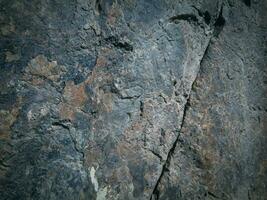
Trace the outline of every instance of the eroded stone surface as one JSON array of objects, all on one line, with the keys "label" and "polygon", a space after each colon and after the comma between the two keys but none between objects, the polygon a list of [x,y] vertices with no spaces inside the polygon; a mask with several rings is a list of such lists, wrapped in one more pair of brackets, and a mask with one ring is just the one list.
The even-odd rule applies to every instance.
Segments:
[{"label": "eroded stone surface", "polygon": [[[259,18],[264,7],[266,8],[266,2],[259,2],[248,9],[242,2],[224,3],[223,16],[226,23],[219,36],[212,39],[201,65],[199,74],[193,86],[193,90],[190,96],[181,132],[167,169],[164,173],[155,193],[155,199],[255,199],[261,200],[266,199],[266,170],[263,166],[266,159],[266,89],[266,67],[265,63],[266,57],[265,47],[266,39],[262,32],[267,26],[266,22]],[[258,35],[254,39],[253,35]],[[244,43],[244,38],[248,39]]]},{"label": "eroded stone surface", "polygon": [[[1,198],[6,199],[155,199],[250,199],[264,199],[266,171],[265,152],[264,144],[266,140],[264,135],[266,112],[264,97],[266,82],[265,57],[265,35],[266,25],[263,12],[266,7],[266,2],[229,1],[147,0],[143,1],[131,0],[124,1],[98,0],[64,2],[60,0],[52,1],[12,1],[2,0],[0,18],[1,27],[0,88],[0,183]],[[198,72],[201,63],[201,72],[196,80]],[[252,84],[255,91],[252,95]]]}]

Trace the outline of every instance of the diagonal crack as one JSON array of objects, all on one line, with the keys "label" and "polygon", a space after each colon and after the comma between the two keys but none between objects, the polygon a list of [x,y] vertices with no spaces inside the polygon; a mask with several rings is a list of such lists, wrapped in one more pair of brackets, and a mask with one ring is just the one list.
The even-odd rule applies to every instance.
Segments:
[{"label": "diagonal crack", "polygon": [[[183,115],[181,123],[180,128],[178,131],[178,134],[176,139],[173,144],[168,153],[167,158],[164,164],[163,165],[161,173],[155,185],[152,193],[150,197],[150,200],[155,200],[159,199],[159,193],[158,186],[160,183],[165,171],[168,171],[169,165],[170,167],[170,162],[176,147],[179,140],[180,133],[185,121],[187,111],[190,105],[190,94],[187,98],[187,101],[184,108]],[[207,50],[209,46],[211,38],[210,38],[207,45],[205,49],[201,61],[200,59],[200,66],[207,52]],[[192,91],[192,88],[196,81],[198,75],[196,75],[196,77],[193,82],[191,86],[191,90],[189,91]],[[200,72],[200,69],[199,70]]]},{"label": "diagonal crack", "polygon": [[[183,126],[184,126],[186,114],[188,109],[190,105],[190,95],[186,99],[187,101],[183,111],[183,115],[181,123],[180,128],[178,131],[178,134],[176,139],[173,144],[168,153],[167,158],[164,164],[163,165],[161,173],[155,185],[151,195],[150,198],[150,200],[158,200],[160,195],[159,192],[160,192],[158,188],[159,185],[165,172],[165,171],[169,171],[170,162],[180,137],[180,133]],[[207,52],[208,48],[209,47],[212,36],[211,36],[207,42],[207,44],[201,59],[199,63],[199,65],[200,67]],[[213,24],[213,32],[216,31],[216,23],[222,16],[222,14],[223,4],[220,5],[219,13],[216,20],[215,19],[215,24]],[[197,79],[200,68],[198,70],[198,72],[194,80],[191,85],[191,87],[190,94],[191,94],[192,89]],[[215,36],[217,35],[212,35]]]},{"label": "diagonal crack", "polygon": [[185,106],[182,120],[181,124],[177,137],[168,153],[167,158],[164,164],[163,165],[161,173],[158,179],[151,195],[150,200],[155,200],[159,199],[159,192],[158,187],[159,183],[160,183],[165,171],[169,171],[168,170],[170,163],[172,157],[175,149],[179,140],[180,132],[184,124],[186,113],[187,110],[189,106],[189,102],[188,100]]}]

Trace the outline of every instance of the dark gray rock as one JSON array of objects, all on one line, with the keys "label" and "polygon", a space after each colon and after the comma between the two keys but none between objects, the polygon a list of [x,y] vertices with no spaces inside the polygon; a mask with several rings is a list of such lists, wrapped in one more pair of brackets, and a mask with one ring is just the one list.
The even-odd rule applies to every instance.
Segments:
[{"label": "dark gray rock", "polygon": [[265,199],[266,195],[266,109],[266,34],[267,25],[264,13],[267,7],[267,1],[179,0],[147,0],[143,1],[131,0],[80,0],[69,2],[60,0],[52,1],[16,1],[0,0],[0,110],[0,199],[94,199],[98,200],[109,199],[155,199]]}]

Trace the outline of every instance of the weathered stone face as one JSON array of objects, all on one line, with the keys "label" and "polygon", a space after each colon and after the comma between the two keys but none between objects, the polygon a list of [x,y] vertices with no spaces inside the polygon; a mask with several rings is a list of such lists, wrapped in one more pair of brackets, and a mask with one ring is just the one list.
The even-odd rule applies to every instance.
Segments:
[{"label": "weathered stone face", "polygon": [[131,0],[80,0],[69,2],[60,0],[52,1],[14,1],[2,0],[0,15],[0,126],[0,199],[114,199],[123,200],[128,199],[149,200],[166,199],[265,199],[266,195],[266,96],[266,34],[267,25],[264,14],[267,7],[267,1],[179,0],[147,0],[143,1]]}]

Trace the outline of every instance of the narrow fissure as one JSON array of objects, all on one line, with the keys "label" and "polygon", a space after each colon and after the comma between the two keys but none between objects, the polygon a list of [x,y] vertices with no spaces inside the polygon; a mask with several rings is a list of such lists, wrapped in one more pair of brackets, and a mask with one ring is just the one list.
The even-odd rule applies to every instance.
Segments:
[{"label": "narrow fissure", "polygon": [[223,7],[222,5],[220,11],[219,15],[214,24],[214,30],[213,35],[216,37],[218,37],[220,33],[223,29],[225,25],[226,22],[223,16]]},{"label": "narrow fissure", "polygon": [[[160,192],[158,188],[165,171],[169,171],[169,167],[171,159],[173,155],[175,149],[179,140],[180,133],[184,125],[185,121],[186,113],[188,109],[190,106],[190,93],[188,97],[187,96],[187,101],[184,108],[182,120],[180,128],[178,131],[178,133],[177,137],[168,153],[167,158],[164,164],[163,165],[161,173],[155,185],[151,195],[150,198],[150,200],[158,200],[159,198]],[[212,38],[210,38],[207,45],[205,49],[201,60],[199,65],[201,66],[201,64],[203,61],[203,60],[207,53],[211,39]],[[198,76],[198,74],[197,73],[196,77],[191,86],[191,88],[190,92],[191,92],[196,81]],[[214,25],[214,27],[219,18],[221,17],[222,7],[221,7],[219,16]],[[199,69],[198,73],[200,71],[200,67]]]},{"label": "narrow fissure", "polygon": [[160,183],[165,171],[169,171],[169,167],[171,159],[173,155],[175,149],[179,140],[180,132],[184,124],[186,115],[186,112],[189,106],[189,97],[185,106],[182,120],[180,129],[178,133],[177,137],[168,153],[167,158],[162,168],[162,170],[157,182],[153,190],[152,194],[150,198],[150,200],[158,200],[160,192],[159,193],[158,187]]}]

